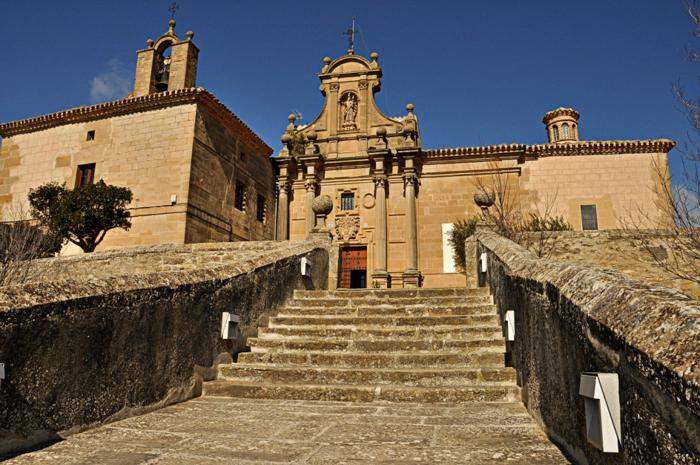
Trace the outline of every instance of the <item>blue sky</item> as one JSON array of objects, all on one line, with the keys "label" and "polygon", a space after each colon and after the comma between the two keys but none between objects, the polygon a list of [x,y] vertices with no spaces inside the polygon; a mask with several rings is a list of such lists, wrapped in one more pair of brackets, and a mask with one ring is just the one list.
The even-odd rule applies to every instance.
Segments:
[{"label": "blue sky", "polygon": [[[427,1],[242,1],[179,0],[176,31],[182,36],[190,28],[200,49],[198,84],[211,90],[276,150],[290,110],[300,111],[309,123],[321,109],[322,101],[316,76],[325,55],[337,57],[348,48],[341,33],[355,15],[361,32],[356,49],[364,55],[377,50],[384,73],[382,91],[376,96],[380,108],[389,115],[403,115],[406,102],[415,103],[425,147],[545,142],[542,114],[559,106],[572,106],[581,113],[581,136],[585,139],[635,139],[668,137],[683,142],[690,128],[672,96],[671,85],[680,80],[696,96],[697,65],[686,62],[684,48],[692,43],[692,24],[680,0],[594,0],[575,2],[541,0]],[[0,62],[0,121],[8,121],[115,98],[130,90],[137,50],[167,30],[169,0],[110,1],[78,0],[25,2],[0,0],[0,27],[5,45]]]}]

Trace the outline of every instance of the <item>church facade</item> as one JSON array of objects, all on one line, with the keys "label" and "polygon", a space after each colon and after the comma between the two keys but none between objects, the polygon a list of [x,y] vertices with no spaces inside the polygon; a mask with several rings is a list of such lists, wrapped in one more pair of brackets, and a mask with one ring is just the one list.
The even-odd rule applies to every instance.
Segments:
[{"label": "church facade", "polygon": [[[547,143],[535,145],[518,144],[430,149],[423,147],[416,108],[408,103],[405,116],[393,117],[383,115],[373,97],[380,90],[382,73],[376,52],[367,59],[351,51],[335,60],[325,57],[319,75],[324,103],[319,116],[308,125],[298,127],[292,114],[282,140],[285,146],[274,160],[278,168],[278,201],[277,238],[282,239],[303,239],[314,225],[311,202],[317,195],[329,195],[335,207],[329,218],[332,233],[340,248],[339,287],[438,287],[463,285],[463,276],[455,270],[448,239],[453,222],[478,213],[473,197],[477,186],[489,187],[488,182],[507,183],[526,210],[564,217],[575,229],[619,229],[626,215],[631,214],[655,227],[662,220],[654,190],[660,181],[653,166],[667,167],[667,154],[675,146],[672,140],[582,141],[579,137],[579,114],[571,108],[559,108],[544,116]],[[298,144],[299,140],[306,143],[302,154]]]},{"label": "church facade", "polygon": [[653,228],[661,218],[653,191],[658,182],[652,166],[666,166],[668,152],[675,146],[671,140],[580,141],[579,114],[571,108],[559,108],[545,115],[546,142],[535,145],[520,144],[432,149],[422,145],[418,110],[408,103],[404,116],[388,117],[379,110],[374,97],[381,87],[382,69],[376,52],[365,58],[351,50],[337,59],[324,58],[319,74],[324,102],[318,118],[306,125],[298,125],[292,114],[283,135],[281,149],[278,154],[210,92],[196,86],[198,51],[190,31],[183,40],[175,34],[173,19],[167,32],[138,53],[133,93],[121,100],[83,107],[0,125],[0,207],[3,221],[10,221],[8,206],[26,201],[28,190],[51,180],[75,187],[98,179],[133,190],[132,229],[110,231],[98,250],[137,245],[244,240],[298,240],[306,238],[315,223],[311,203],[319,194],[332,197],[334,208],[328,220],[334,240],[340,246],[340,287],[436,287],[464,285],[464,278],[455,267],[447,240],[453,222],[478,213],[473,198],[478,182],[491,179],[507,180],[528,209],[561,215],[576,229],[613,229],[621,226],[621,220],[630,210],[642,215]]}]

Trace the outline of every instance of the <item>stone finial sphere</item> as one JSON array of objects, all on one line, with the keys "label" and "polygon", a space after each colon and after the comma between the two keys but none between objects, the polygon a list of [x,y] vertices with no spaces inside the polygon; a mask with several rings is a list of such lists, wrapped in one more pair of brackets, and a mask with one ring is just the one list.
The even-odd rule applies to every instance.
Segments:
[{"label": "stone finial sphere", "polygon": [[328,215],[332,211],[333,207],[333,202],[330,196],[326,195],[322,195],[314,198],[312,205],[312,209],[315,214],[320,215]]},{"label": "stone finial sphere", "polygon": [[292,113],[288,116],[288,120],[291,122],[294,122],[296,119],[296,115],[293,113]]},{"label": "stone finial sphere", "polygon": [[172,20],[169,20],[169,26],[172,28],[174,28],[176,24],[176,21],[174,19],[170,19]]},{"label": "stone finial sphere", "polygon": [[153,48],[154,44],[154,42],[151,38],[147,39],[146,43],[149,48]]},{"label": "stone finial sphere", "polygon": [[331,58],[327,56],[323,58],[323,63],[328,64],[330,64],[332,60],[331,59]]},{"label": "stone finial sphere", "polygon": [[190,40],[193,38],[194,34],[194,32],[190,30],[186,32],[186,35],[189,41]]},{"label": "stone finial sphere", "polygon": [[476,205],[483,209],[493,206],[495,199],[493,193],[487,191],[483,188],[479,187],[476,191],[473,198]]},{"label": "stone finial sphere", "polygon": [[406,105],[406,109],[408,112],[412,112],[414,109],[414,105],[410,103]]},{"label": "stone finial sphere", "polygon": [[387,132],[386,128],[385,127],[381,127],[377,129],[376,134],[378,136],[382,138],[386,136]]},{"label": "stone finial sphere", "polygon": [[378,59],[379,55],[377,52],[373,52],[370,54],[370,58],[375,61]]},{"label": "stone finial sphere", "polygon": [[311,129],[306,135],[307,140],[314,142],[316,141],[318,137],[317,132],[313,129]]},{"label": "stone finial sphere", "polygon": [[286,133],[281,136],[281,142],[286,145],[292,141],[292,137],[287,133]]}]

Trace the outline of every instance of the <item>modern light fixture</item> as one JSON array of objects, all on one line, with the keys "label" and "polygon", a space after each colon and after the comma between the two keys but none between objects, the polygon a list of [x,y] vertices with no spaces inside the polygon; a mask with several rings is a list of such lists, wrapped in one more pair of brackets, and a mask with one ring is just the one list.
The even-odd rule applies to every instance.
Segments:
[{"label": "modern light fixture", "polygon": [[606,453],[618,453],[621,442],[621,430],[619,388],[619,379],[617,374],[613,373],[584,372],[581,376],[579,394],[584,397],[585,407],[587,440],[597,448]]},{"label": "modern light fixture", "polygon": [[310,277],[311,275],[311,268],[312,268],[310,260],[305,257],[301,257],[301,272],[302,276]]},{"label": "modern light fixture", "polygon": [[221,339],[235,339],[238,333],[238,324],[242,321],[239,315],[232,314],[228,312],[222,312],[221,329]]},{"label": "modern light fixture", "polygon": [[506,341],[515,341],[515,311],[511,310],[506,311],[505,320],[506,325],[505,330]]}]

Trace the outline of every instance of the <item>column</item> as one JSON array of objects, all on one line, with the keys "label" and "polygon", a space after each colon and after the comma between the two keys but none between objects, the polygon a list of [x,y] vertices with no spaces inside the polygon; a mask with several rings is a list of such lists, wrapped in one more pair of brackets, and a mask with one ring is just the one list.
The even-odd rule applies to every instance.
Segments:
[{"label": "column", "polygon": [[313,212],[312,205],[313,201],[316,196],[316,189],[318,182],[314,174],[306,177],[304,184],[306,189],[306,206],[305,210],[306,226],[307,235],[311,233],[315,225],[315,213]]},{"label": "column", "polygon": [[418,180],[417,174],[409,172],[404,175],[406,204],[406,225],[407,257],[407,266],[403,276],[403,283],[404,287],[419,287],[421,277],[418,268],[417,241],[416,201],[416,187]]},{"label": "column", "polygon": [[376,234],[375,235],[375,267],[372,277],[374,282],[381,288],[386,288],[390,286],[389,277],[387,270],[387,218],[386,195],[386,188],[387,178],[383,175],[373,177],[375,185]]},{"label": "column", "polygon": [[290,185],[287,180],[280,180],[277,185],[278,189],[278,199],[277,224],[277,240],[282,241],[289,239],[289,195]]}]

